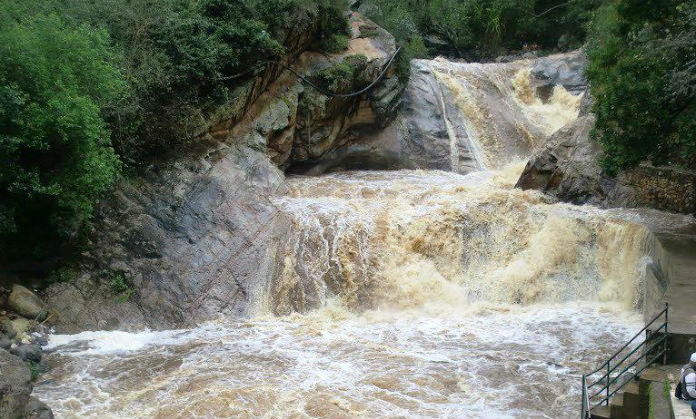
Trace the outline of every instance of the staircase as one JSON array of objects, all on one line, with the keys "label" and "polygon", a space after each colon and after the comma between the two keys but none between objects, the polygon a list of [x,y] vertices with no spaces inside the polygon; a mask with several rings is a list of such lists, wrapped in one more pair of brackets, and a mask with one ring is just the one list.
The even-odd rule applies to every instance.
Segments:
[{"label": "staircase", "polygon": [[632,380],[619,392],[615,396],[611,398],[609,405],[600,405],[591,411],[591,418],[596,419],[635,419],[648,417],[643,413],[647,410],[648,398],[647,394],[649,383],[645,380],[640,378]]},{"label": "staircase", "polygon": [[[595,370],[582,376],[582,398],[581,419],[634,419],[647,418],[649,393],[654,393],[659,390],[659,385],[642,374],[650,375],[648,368],[656,362],[661,361],[666,365],[668,326],[668,304],[664,309],[659,313],[639,332],[611,357]],[[657,324],[660,319],[665,319],[662,323]],[[639,340],[640,336],[644,336],[643,341]]]}]

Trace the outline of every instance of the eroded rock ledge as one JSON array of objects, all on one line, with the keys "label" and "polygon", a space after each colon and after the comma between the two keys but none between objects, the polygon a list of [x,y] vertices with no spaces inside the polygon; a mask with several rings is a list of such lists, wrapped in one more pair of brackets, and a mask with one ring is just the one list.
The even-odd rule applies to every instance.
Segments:
[{"label": "eroded rock ledge", "polygon": [[590,133],[595,123],[595,115],[589,114],[580,117],[551,136],[546,144],[530,159],[517,184],[521,189],[538,189],[561,200],[577,204],[590,204],[605,207],[647,207],[685,214],[696,214],[696,172],[673,167],[657,167],[647,164],[625,171],[613,178],[605,174],[599,164],[602,154],[600,146],[590,138]]}]

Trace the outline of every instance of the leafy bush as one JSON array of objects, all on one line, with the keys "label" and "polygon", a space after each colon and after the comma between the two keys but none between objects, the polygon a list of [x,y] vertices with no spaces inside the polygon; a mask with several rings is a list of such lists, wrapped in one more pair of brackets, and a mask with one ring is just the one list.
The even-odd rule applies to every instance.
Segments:
[{"label": "leafy bush", "polygon": [[69,27],[57,15],[30,17],[18,23],[4,15],[0,19],[0,156],[0,215],[0,250],[4,257],[37,256],[53,249],[56,244],[75,234],[79,221],[90,217],[96,200],[113,182],[119,170],[119,159],[111,146],[109,130],[99,109],[121,100],[127,94],[127,83],[115,64],[116,55],[110,50],[108,33],[87,26]]},{"label": "leafy bush", "polygon": [[593,134],[605,150],[604,166],[611,174],[647,159],[656,164],[675,163],[688,164],[696,162],[696,4],[693,0],[617,0],[601,9],[593,25],[589,52],[590,60],[588,75],[596,100],[597,124]]},{"label": "leafy bush", "polygon": [[343,61],[335,65],[326,68],[318,72],[312,76],[312,81],[319,87],[329,92],[336,93],[342,93],[362,86],[354,86],[352,82],[360,80],[360,73],[365,70],[367,63],[367,58],[361,54],[347,56]]},{"label": "leafy bush", "polygon": [[108,269],[106,269],[101,271],[100,276],[101,281],[107,284],[118,302],[123,303],[127,302],[134,296],[136,292],[132,285],[131,281],[126,277],[125,273]]}]

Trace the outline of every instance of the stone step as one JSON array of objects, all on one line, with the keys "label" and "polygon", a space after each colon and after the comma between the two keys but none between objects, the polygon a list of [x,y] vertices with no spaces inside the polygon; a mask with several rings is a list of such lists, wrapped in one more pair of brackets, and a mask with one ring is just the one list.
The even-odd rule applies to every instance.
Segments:
[{"label": "stone step", "polygon": [[592,410],[591,415],[592,419],[612,419],[611,412],[611,407],[609,406],[602,405]]}]

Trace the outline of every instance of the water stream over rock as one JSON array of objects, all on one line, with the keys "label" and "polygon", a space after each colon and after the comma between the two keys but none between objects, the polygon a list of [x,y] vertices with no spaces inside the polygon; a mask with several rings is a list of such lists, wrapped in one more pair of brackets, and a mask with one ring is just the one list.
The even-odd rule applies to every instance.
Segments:
[{"label": "water stream over rock", "polygon": [[365,171],[335,173],[316,177],[292,176],[271,203],[292,223],[282,248],[280,273],[251,298],[249,319],[223,318],[189,329],[133,333],[100,331],[50,337],[52,370],[35,389],[37,395],[51,406],[58,418],[132,419],[147,418],[564,418],[577,415],[580,375],[621,344],[642,326],[637,311],[642,305],[648,234],[641,213],[555,203],[539,192],[514,189],[527,154],[547,136],[577,116],[580,99],[557,85],[549,96],[542,99],[528,83],[532,62],[501,65],[453,64],[439,60],[428,64],[445,96],[453,100],[447,117],[451,166],[457,168],[462,147],[469,149],[466,174],[433,170]]}]

